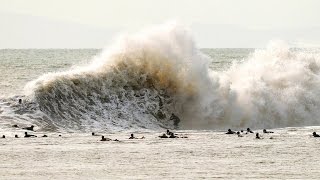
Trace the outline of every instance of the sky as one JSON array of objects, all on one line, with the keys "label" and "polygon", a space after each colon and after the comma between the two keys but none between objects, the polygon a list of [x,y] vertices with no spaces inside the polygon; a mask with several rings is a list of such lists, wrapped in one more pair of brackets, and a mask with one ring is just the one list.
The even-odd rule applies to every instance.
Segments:
[{"label": "sky", "polygon": [[320,47],[320,41],[320,0],[315,0],[0,0],[0,48],[102,48],[111,43],[113,38],[122,33],[133,33],[151,25],[161,24],[171,20],[178,20],[191,30],[197,45],[201,48],[249,48],[264,47],[271,40],[283,40],[294,46]]}]

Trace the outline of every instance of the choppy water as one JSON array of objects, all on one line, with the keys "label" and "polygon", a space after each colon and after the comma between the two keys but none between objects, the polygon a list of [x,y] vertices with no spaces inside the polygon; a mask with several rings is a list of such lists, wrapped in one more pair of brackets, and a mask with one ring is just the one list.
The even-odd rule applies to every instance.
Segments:
[{"label": "choppy water", "polygon": [[57,133],[48,134],[49,138],[41,138],[42,132],[34,132],[39,138],[13,138],[14,134],[23,135],[19,130],[10,133],[6,132],[7,139],[0,139],[0,157],[2,161],[0,165],[0,179],[7,179],[91,179],[231,179],[319,179],[320,169],[318,163],[320,159],[318,149],[320,142],[320,138],[314,138],[310,136],[313,131],[319,131],[319,127],[313,128],[300,128],[273,129],[274,134],[264,134],[259,130],[263,139],[255,139],[255,134],[248,134],[240,138],[235,135],[227,135],[222,132],[200,131],[178,131],[178,134],[189,137],[176,139],[161,139],[157,137],[162,132],[136,133],[136,137],[145,137],[145,139],[138,139],[128,140],[129,133],[102,134],[109,138],[119,138],[119,142],[112,141],[100,142],[101,137],[82,133],[78,134],[63,134],[59,138]]}]

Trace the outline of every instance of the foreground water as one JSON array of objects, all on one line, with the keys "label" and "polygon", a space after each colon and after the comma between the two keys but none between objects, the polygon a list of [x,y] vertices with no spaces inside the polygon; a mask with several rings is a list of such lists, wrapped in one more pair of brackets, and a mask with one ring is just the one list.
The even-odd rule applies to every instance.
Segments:
[{"label": "foreground water", "polygon": [[39,138],[13,138],[15,133],[22,137],[23,131],[17,129],[6,133],[7,139],[0,139],[0,179],[7,179],[164,179],[274,179],[318,179],[320,175],[320,168],[318,164],[320,158],[318,148],[320,144],[320,139],[311,137],[312,131],[320,131],[319,127],[273,129],[274,134],[264,134],[259,130],[254,131],[262,134],[263,139],[255,139],[255,134],[250,134],[240,138],[235,135],[227,135],[223,132],[203,131],[180,131],[176,133],[189,137],[185,139],[161,139],[156,137],[163,132],[155,132],[135,133],[136,138],[145,136],[145,139],[128,140],[129,133],[103,134],[107,137],[120,140],[119,142],[111,141],[101,142],[99,136],[93,136],[83,133],[63,134],[59,138],[57,133],[49,133],[47,138],[39,137],[45,132],[34,132]]}]

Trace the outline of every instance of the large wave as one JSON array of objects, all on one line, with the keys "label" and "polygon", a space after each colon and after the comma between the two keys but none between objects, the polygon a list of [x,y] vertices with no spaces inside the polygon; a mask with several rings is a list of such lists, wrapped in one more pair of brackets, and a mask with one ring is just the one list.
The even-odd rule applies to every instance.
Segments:
[{"label": "large wave", "polygon": [[210,83],[207,66],[208,60],[195,46],[189,32],[178,26],[167,25],[162,27],[152,28],[133,36],[123,37],[97,57],[86,67],[77,68],[66,72],[46,74],[27,85],[27,90],[31,92],[32,98],[39,106],[40,110],[50,117],[58,127],[67,127],[73,129],[86,129],[99,128],[118,129],[141,128],[156,129],[160,127],[173,127],[174,122],[169,120],[172,112],[184,119],[189,119],[188,114],[184,107],[193,105],[200,95],[203,87]]},{"label": "large wave", "polygon": [[169,24],[148,29],[136,35],[123,37],[105,50],[85,67],[80,67],[64,72],[46,74],[27,84],[26,88],[30,101],[36,103],[38,108],[54,127],[70,130],[79,130],[88,131],[94,129],[102,129],[115,130],[147,128],[147,129],[174,128],[174,123],[170,118],[172,112],[180,117],[179,129],[217,129],[229,127],[238,128],[250,127],[255,128],[271,128],[289,126],[319,125],[320,91],[320,81],[319,77],[320,61],[319,54],[290,49],[283,43],[272,43],[265,49],[257,50],[241,63],[234,63],[227,71],[215,72],[209,69],[210,59],[198,50],[189,31],[183,27],[175,24]]}]

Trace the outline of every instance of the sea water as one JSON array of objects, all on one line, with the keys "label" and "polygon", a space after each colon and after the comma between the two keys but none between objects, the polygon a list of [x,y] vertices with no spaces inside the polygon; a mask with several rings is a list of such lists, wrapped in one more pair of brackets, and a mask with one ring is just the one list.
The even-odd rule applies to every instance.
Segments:
[{"label": "sea water", "polygon": [[[3,162],[0,168],[0,175],[6,179],[59,178],[95,178],[99,179],[110,178],[179,178],[183,179],[210,178],[317,178],[320,172],[316,165],[318,140],[310,136],[313,131],[319,130],[320,82],[319,76],[320,64],[320,54],[318,49],[289,48],[287,44],[282,42],[272,42],[260,49],[201,49],[197,47],[190,32],[179,26],[166,25],[145,30],[137,34],[123,37],[104,49],[30,49],[20,50],[6,49],[0,50],[1,75],[0,126],[1,132],[8,137],[1,140],[1,158]],[[225,135],[224,131],[229,128],[237,130],[245,129],[249,127],[260,134],[262,128],[272,128],[275,134],[262,134],[263,139],[257,141],[254,134],[246,134],[241,138],[231,135]],[[18,139],[13,138],[15,134],[23,137],[24,129],[11,127],[16,124],[20,127],[35,125],[36,135],[48,134],[50,138]],[[157,137],[168,127],[189,138],[161,140]],[[96,132],[121,141],[101,143],[98,137],[90,136],[90,132]],[[142,140],[127,140],[131,132],[147,137]],[[170,118],[173,113],[181,118],[177,127]],[[23,99],[20,105],[17,99]]]}]

